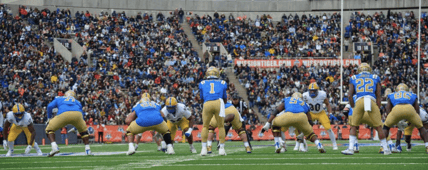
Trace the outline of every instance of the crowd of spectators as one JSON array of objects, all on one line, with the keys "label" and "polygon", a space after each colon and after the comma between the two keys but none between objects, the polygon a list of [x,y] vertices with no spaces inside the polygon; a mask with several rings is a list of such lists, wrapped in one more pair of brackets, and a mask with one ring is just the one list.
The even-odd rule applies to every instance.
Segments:
[{"label": "crowd of spectators", "polygon": [[[7,113],[16,102],[23,103],[27,111],[33,115],[35,123],[44,123],[46,119],[46,106],[56,96],[61,96],[68,90],[76,90],[77,98],[82,104],[87,124],[123,125],[127,115],[142,93],[148,91],[156,102],[163,104],[167,97],[176,97],[178,101],[186,104],[196,116],[196,124],[202,122],[197,83],[202,79],[209,64],[202,62],[179,24],[179,15],[174,15],[167,17],[160,13],[155,18],[150,14],[140,14],[136,16],[127,16],[125,12],[115,13],[102,12],[98,14],[92,14],[88,12],[77,12],[73,16],[68,9],[52,11],[22,6],[19,10],[20,14],[14,17],[6,7],[2,6],[0,41],[1,84],[0,105],[3,114]],[[48,46],[53,37],[72,38],[86,49],[82,56],[73,56],[72,62],[66,62],[58,52],[52,47]],[[225,78],[224,70],[221,77]]]},{"label": "crowd of spectators", "polygon": [[324,57],[337,58],[340,54],[340,19],[341,17],[339,13],[330,13],[321,15],[303,14],[302,16],[289,14],[289,16],[283,15],[280,22],[274,22],[270,15],[257,16],[256,18],[236,17],[231,14],[228,17],[224,14],[219,15],[216,11],[213,16],[207,15],[200,16],[195,14],[189,21],[193,33],[200,43],[207,42],[221,42],[233,58],[242,59],[264,59],[298,57]]}]

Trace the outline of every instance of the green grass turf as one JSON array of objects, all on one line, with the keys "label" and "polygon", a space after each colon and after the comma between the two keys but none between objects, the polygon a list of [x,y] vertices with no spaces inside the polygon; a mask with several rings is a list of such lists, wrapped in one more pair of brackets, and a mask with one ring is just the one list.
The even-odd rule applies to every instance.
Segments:
[{"label": "green grass turf", "polygon": [[[327,152],[321,155],[318,151],[313,145],[309,145],[309,152],[303,153],[297,151],[293,151],[294,141],[287,141],[288,145],[288,151],[284,153],[278,154],[274,153],[274,147],[265,145],[272,145],[273,141],[265,141],[263,142],[252,142],[254,149],[252,154],[247,154],[241,142],[226,142],[226,149],[227,156],[218,156],[215,148],[213,154],[208,156],[202,157],[197,154],[191,154],[189,150],[188,144],[175,144],[175,155],[167,155],[164,153],[156,151],[157,147],[152,143],[140,144],[137,153],[131,156],[123,154],[117,155],[95,156],[59,156],[50,158],[46,157],[26,157],[0,158],[0,169],[129,169],[148,168],[157,170],[164,169],[172,169],[176,170],[187,169],[201,169],[205,170],[212,169],[224,170],[228,169],[241,170],[255,169],[259,170],[270,169],[268,170],[285,169],[312,169],[321,170],[326,169],[330,170],[335,169],[347,170],[358,169],[386,169],[390,170],[399,169],[411,169],[413,170],[424,169],[428,166],[428,155],[425,150],[425,146],[413,146],[412,151],[410,152],[397,153],[392,155],[386,156],[378,154],[379,146],[370,146],[360,147],[360,153],[351,156],[343,155],[339,152],[347,148],[344,146],[339,146],[339,151],[333,151],[329,141],[323,141]],[[91,146],[92,152],[112,152],[127,151],[129,145],[125,144],[105,144],[103,145],[95,144]],[[61,153],[74,152],[84,152],[84,145],[72,145],[66,146],[60,145]],[[15,146],[15,154],[23,153],[26,146]],[[50,150],[50,146],[41,146],[43,152],[47,154]],[[201,143],[195,143],[196,148],[200,153]],[[360,141],[360,143],[379,143],[370,141]],[[1,150],[0,154],[6,154],[6,151]],[[338,143],[347,143],[347,141],[341,141]],[[414,143],[422,143],[419,141],[414,141]],[[36,153],[33,149],[31,153]]]}]

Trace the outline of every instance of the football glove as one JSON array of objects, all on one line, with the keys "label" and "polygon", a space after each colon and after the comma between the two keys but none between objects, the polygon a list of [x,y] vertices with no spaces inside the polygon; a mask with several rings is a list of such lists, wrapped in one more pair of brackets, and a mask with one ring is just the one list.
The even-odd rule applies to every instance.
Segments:
[{"label": "football glove", "polygon": [[397,125],[397,126],[400,131],[404,131],[404,130],[408,125],[406,121],[404,120],[400,120]]},{"label": "football glove", "polygon": [[7,147],[8,140],[7,142],[7,140],[3,140],[3,146],[4,150],[8,150]]},{"label": "football glove", "polygon": [[185,136],[188,137],[192,134],[192,132],[193,128],[189,128],[185,133]]},{"label": "football glove", "polygon": [[25,154],[29,154],[32,148],[31,144],[30,146],[29,144],[25,150]]},{"label": "football glove", "polygon": [[266,123],[262,128],[262,133],[264,133],[264,132],[269,130],[271,126],[272,125],[268,122],[266,122]]}]

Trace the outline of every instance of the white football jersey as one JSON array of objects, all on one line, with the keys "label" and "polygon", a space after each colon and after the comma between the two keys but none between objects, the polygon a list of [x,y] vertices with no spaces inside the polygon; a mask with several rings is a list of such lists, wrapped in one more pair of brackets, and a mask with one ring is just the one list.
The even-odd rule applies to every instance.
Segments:
[{"label": "white football jersey", "polygon": [[164,114],[165,118],[173,123],[175,123],[179,121],[184,117],[186,117],[188,119],[191,115],[191,113],[185,105],[181,103],[178,103],[176,107],[176,110],[175,114],[169,113],[167,108],[166,106],[161,110]]},{"label": "white football jersey", "polygon": [[421,107],[420,108],[420,115],[422,122],[425,122],[423,123],[427,122],[428,124],[428,115],[426,111]]},{"label": "white football jersey", "polygon": [[26,112],[24,114],[20,121],[17,121],[13,112],[11,111],[7,113],[6,120],[7,121],[12,124],[14,124],[21,127],[26,127],[34,122],[33,121],[33,120],[30,114]]},{"label": "white football jersey", "polygon": [[322,108],[325,99],[327,98],[326,92],[321,90],[318,90],[318,95],[314,98],[312,98],[308,92],[303,93],[303,99],[309,106],[311,111],[309,112],[315,113],[319,113],[323,110],[323,106]]}]

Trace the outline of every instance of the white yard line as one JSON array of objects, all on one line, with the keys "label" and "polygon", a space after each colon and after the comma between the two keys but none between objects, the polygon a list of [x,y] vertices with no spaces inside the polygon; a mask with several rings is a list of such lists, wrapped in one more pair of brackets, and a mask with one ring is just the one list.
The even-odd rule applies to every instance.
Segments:
[{"label": "white yard line", "polygon": [[293,165],[428,165],[428,163],[258,163],[256,164],[183,164],[165,165],[162,166],[168,166],[172,167],[179,166],[204,166],[274,166]]},{"label": "white yard line", "polygon": [[[355,157],[349,156],[348,157],[344,156],[345,157],[324,157],[306,158],[296,158],[292,157],[276,158],[265,158],[267,157],[259,158],[253,158],[255,157],[249,158],[228,158],[210,159],[201,159],[204,160],[211,161],[220,160],[224,160],[228,161],[233,160],[300,160],[317,159],[322,160],[327,159],[331,160],[332,159],[355,159]],[[428,157],[381,157],[383,158],[375,157],[356,157],[359,159],[375,159],[373,158],[380,159],[428,159]],[[273,153],[272,155],[274,155]]]}]

